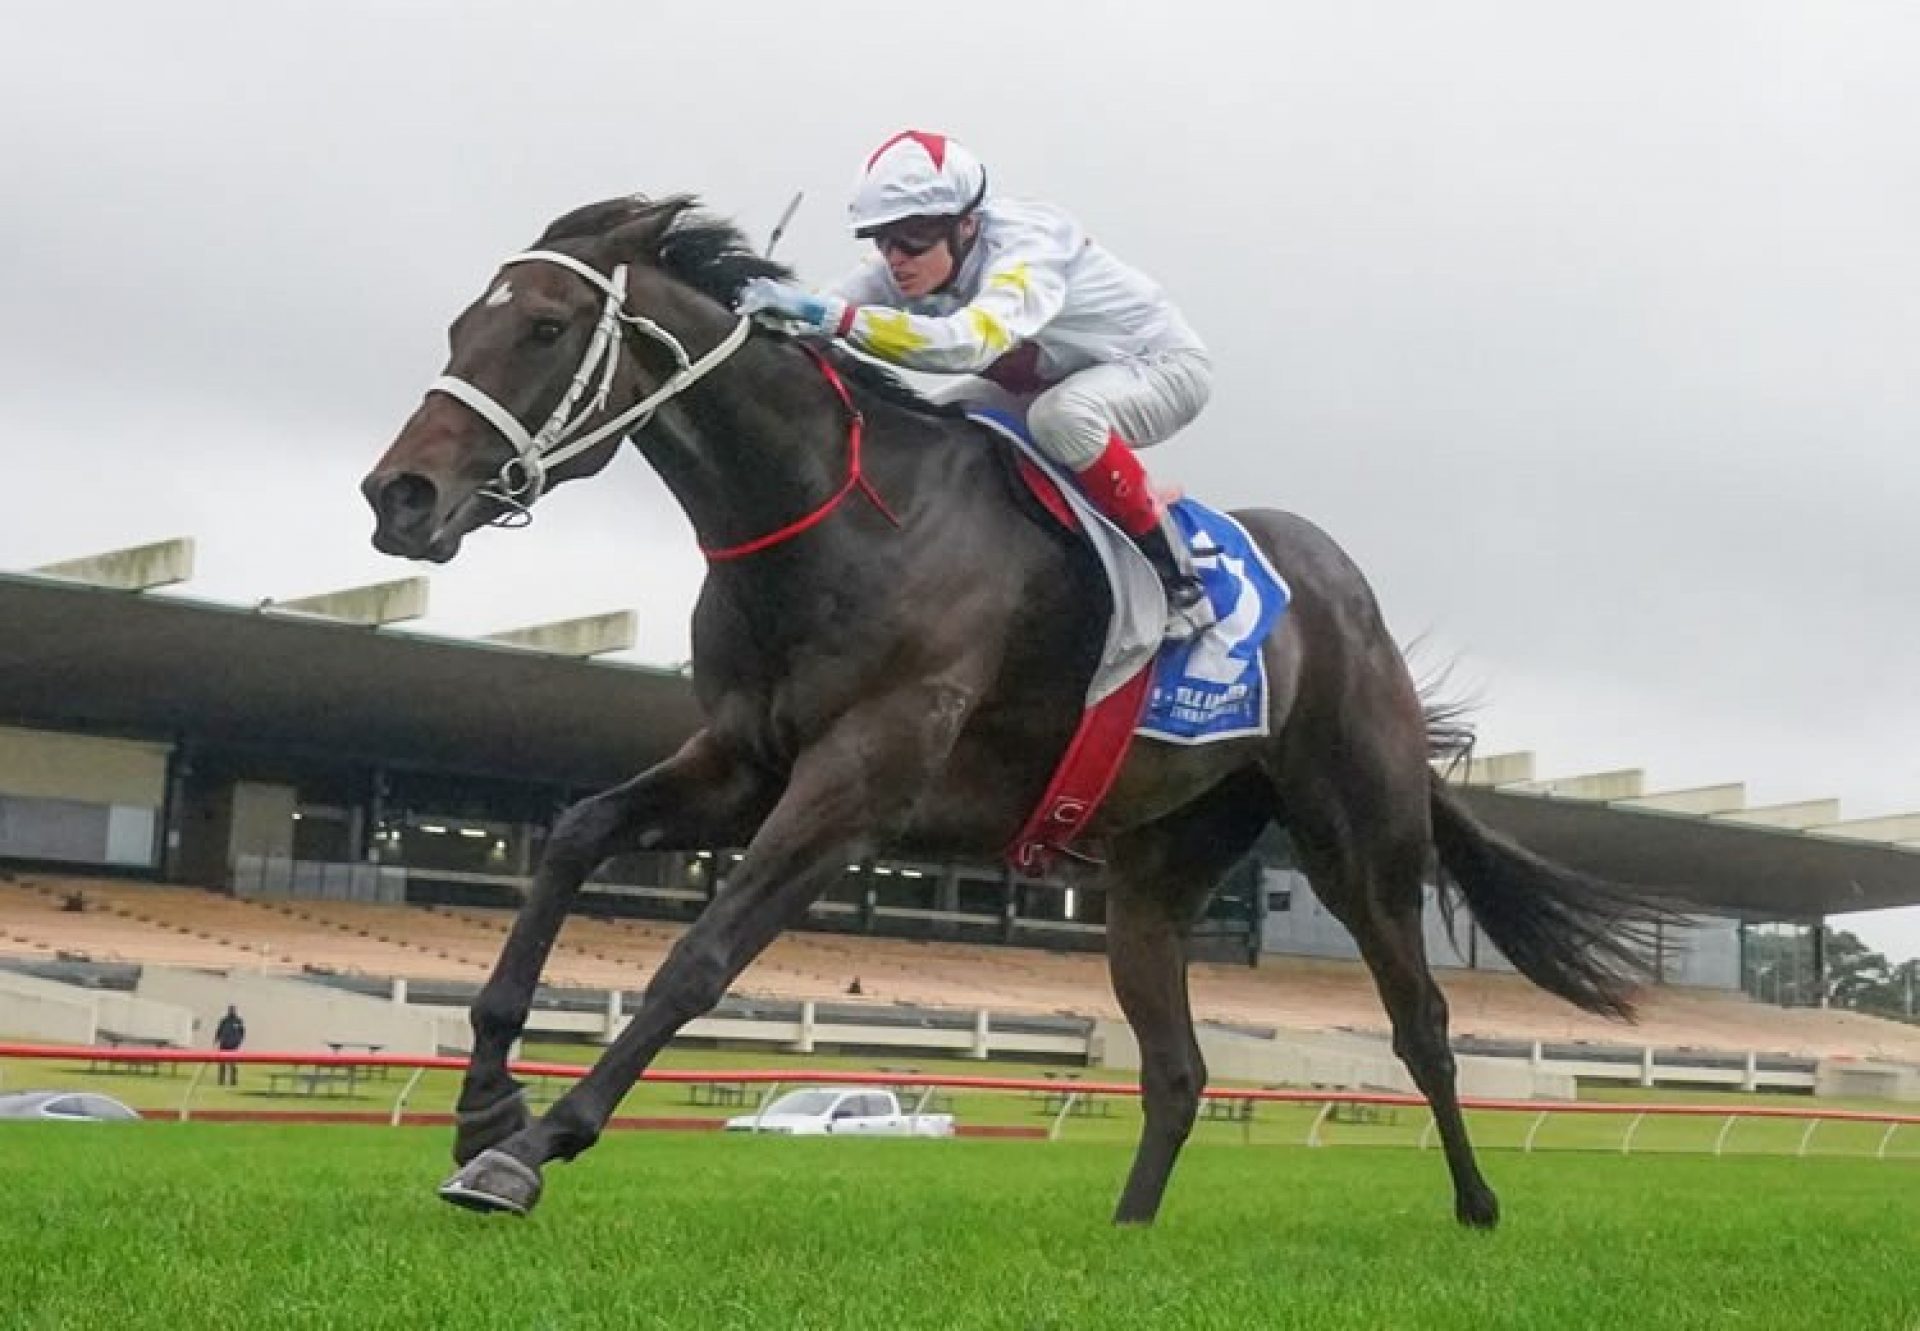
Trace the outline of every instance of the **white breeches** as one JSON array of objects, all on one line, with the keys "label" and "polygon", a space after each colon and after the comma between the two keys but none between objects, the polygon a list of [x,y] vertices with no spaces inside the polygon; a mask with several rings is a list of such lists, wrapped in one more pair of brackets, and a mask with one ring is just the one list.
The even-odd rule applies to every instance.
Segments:
[{"label": "white breeches", "polygon": [[1212,393],[1212,368],[1209,356],[1201,350],[1175,350],[1084,369],[1030,399],[1020,400],[985,379],[968,379],[937,394],[942,400],[1021,411],[1042,454],[1076,472],[1097,460],[1113,433],[1136,449],[1164,441],[1197,417]]}]

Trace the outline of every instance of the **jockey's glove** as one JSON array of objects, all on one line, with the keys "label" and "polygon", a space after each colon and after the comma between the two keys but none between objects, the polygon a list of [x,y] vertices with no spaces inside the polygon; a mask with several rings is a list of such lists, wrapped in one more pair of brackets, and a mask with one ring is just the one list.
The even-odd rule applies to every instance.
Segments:
[{"label": "jockey's glove", "polygon": [[736,303],[736,311],[743,315],[768,315],[822,334],[833,335],[837,333],[847,309],[847,303],[837,296],[815,293],[795,284],[767,277],[753,277],[743,285]]}]

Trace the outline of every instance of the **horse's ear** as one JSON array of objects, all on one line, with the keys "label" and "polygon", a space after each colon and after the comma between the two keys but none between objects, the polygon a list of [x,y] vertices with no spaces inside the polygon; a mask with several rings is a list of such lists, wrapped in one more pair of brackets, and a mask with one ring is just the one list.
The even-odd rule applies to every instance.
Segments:
[{"label": "horse's ear", "polygon": [[681,213],[694,205],[690,197],[676,196],[652,203],[642,211],[607,234],[604,244],[607,255],[614,263],[655,262],[666,236]]}]

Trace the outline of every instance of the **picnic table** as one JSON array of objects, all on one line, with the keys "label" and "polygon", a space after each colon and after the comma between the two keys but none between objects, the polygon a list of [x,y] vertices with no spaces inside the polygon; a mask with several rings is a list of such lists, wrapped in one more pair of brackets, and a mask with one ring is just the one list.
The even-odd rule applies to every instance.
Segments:
[{"label": "picnic table", "polygon": [[[178,1075],[178,1064],[133,1058],[119,1058],[107,1053],[89,1058],[89,1071],[119,1074],[159,1076],[163,1066],[169,1075]],[[99,1032],[96,1043],[114,1049],[145,1050],[171,1048],[170,1042],[162,1038],[124,1035],[108,1032]]]},{"label": "picnic table", "polygon": [[1059,1074],[1044,1071],[1043,1076],[1058,1086],[1029,1091],[1029,1095],[1040,1101],[1039,1113],[1057,1116],[1064,1108],[1071,1117],[1111,1117],[1113,1113],[1112,1098],[1105,1095],[1090,1095],[1081,1093],[1075,1085],[1083,1079],[1077,1074]]},{"label": "picnic table", "polygon": [[351,1098],[356,1094],[360,1068],[353,1065],[338,1066],[329,1064],[299,1064],[273,1071],[269,1077],[268,1095],[299,1094],[310,1096],[323,1095],[330,1097],[341,1095]]},{"label": "picnic table", "polygon": [[[916,1083],[895,1081],[885,1079],[920,1076],[922,1071],[919,1067],[878,1065],[875,1070],[882,1079],[881,1084],[897,1098],[904,1112],[919,1112],[929,1114],[953,1112],[952,1095],[946,1091]],[[925,1105],[920,1105],[924,1096]]]},{"label": "picnic table", "polygon": [[1201,1100],[1200,1117],[1205,1120],[1245,1123],[1254,1120],[1256,1101],[1249,1099],[1229,1099],[1208,1097]]},{"label": "picnic table", "polygon": [[745,1082],[716,1082],[688,1082],[688,1103],[695,1105],[730,1108],[745,1107],[748,1103],[749,1092]]},{"label": "picnic table", "polygon": [[1331,1105],[1328,1115],[1329,1121],[1343,1123],[1368,1125],[1397,1124],[1399,1120],[1399,1106],[1368,1103],[1336,1102]]},{"label": "picnic table", "polygon": [[[351,1052],[363,1052],[369,1054],[380,1054],[386,1047],[381,1043],[329,1040],[325,1042],[331,1051],[337,1054],[343,1054]],[[383,1065],[374,1065],[361,1070],[358,1074],[370,1080],[374,1079],[387,1080],[390,1069]]]}]

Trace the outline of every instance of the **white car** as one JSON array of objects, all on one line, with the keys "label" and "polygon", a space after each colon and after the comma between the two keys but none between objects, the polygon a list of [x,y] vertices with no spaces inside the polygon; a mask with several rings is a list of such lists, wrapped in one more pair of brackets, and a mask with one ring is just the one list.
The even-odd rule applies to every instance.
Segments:
[{"label": "white car", "polygon": [[951,1114],[904,1114],[895,1093],[883,1089],[860,1087],[819,1087],[791,1091],[757,1112],[729,1118],[724,1127],[731,1132],[756,1132],[784,1135],[813,1135],[953,1137],[955,1124]]},{"label": "white car", "polygon": [[135,1121],[142,1117],[138,1112],[110,1097],[90,1092],[65,1092],[31,1091],[0,1095],[0,1119],[16,1119],[65,1122]]}]

